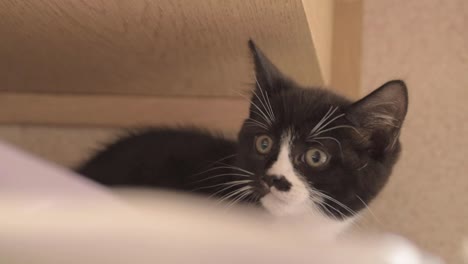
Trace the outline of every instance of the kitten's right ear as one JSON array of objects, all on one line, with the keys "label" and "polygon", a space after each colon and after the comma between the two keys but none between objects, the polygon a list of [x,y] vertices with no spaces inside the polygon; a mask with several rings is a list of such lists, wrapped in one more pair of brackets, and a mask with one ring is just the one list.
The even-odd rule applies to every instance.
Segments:
[{"label": "kitten's right ear", "polygon": [[253,58],[255,69],[255,74],[257,82],[257,89],[260,88],[264,89],[270,92],[270,94],[275,92],[283,86],[277,85],[279,81],[286,79],[278,69],[264,54],[256,45],[253,40],[249,39],[248,44]]},{"label": "kitten's right ear", "polygon": [[361,134],[372,140],[377,152],[383,153],[393,149],[398,140],[400,129],[406,116],[408,104],[408,94],[406,86],[404,82],[400,80],[394,80],[386,83],[362,99],[351,105],[347,111],[346,118],[356,125]]}]

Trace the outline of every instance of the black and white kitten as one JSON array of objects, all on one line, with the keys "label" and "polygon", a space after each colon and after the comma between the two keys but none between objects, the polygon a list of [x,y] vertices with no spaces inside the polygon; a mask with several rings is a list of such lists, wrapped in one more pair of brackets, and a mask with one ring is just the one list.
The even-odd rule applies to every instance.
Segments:
[{"label": "black and white kitten", "polygon": [[234,203],[242,202],[259,204],[273,215],[313,214],[325,221],[343,223],[352,218],[376,196],[387,181],[400,153],[399,133],[407,111],[408,95],[403,81],[390,81],[357,102],[353,102],[330,91],[316,88],[303,88],[284,76],[250,40],[249,45],[255,65],[256,83],[251,100],[250,112],[239,133],[237,142],[198,129],[177,129],[155,128],[125,137],[110,145],[79,168],[78,172],[102,184],[113,186],[139,186],[171,189],[204,194]]}]

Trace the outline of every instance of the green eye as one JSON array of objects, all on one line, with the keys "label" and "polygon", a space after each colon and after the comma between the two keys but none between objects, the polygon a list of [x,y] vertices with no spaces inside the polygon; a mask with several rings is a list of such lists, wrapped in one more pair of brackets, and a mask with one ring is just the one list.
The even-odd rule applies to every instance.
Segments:
[{"label": "green eye", "polygon": [[324,165],[328,162],[329,159],[328,154],[321,150],[317,148],[312,148],[308,150],[305,155],[305,159],[308,165],[315,168],[320,167]]},{"label": "green eye", "polygon": [[273,141],[269,136],[265,135],[261,135],[261,136],[256,137],[255,142],[255,146],[258,153],[262,154],[266,154],[270,152],[272,148],[273,142]]}]

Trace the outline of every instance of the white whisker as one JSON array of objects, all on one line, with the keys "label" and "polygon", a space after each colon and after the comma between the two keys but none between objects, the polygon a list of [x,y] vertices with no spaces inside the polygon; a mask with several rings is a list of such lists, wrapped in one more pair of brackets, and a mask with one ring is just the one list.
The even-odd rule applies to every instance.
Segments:
[{"label": "white whisker", "polygon": [[333,202],[341,207],[347,211],[353,216],[357,215],[357,212],[356,212],[350,208],[334,198],[319,191],[315,191],[317,192],[315,194],[322,197],[327,199]]},{"label": "white whisker", "polygon": [[314,134],[308,137],[312,137],[312,138],[319,135],[336,129],[343,128],[348,128],[352,129],[357,133],[361,135],[361,134],[355,127],[347,125],[340,125],[333,127],[319,131]]},{"label": "white whisker", "polygon": [[326,139],[335,141],[338,145],[341,153],[343,156],[343,151],[342,146],[340,142],[340,141],[333,137],[314,137],[314,140]]},{"label": "white whisker", "polygon": [[273,119],[275,122],[276,118],[274,112],[272,108],[272,107],[267,91],[265,91],[265,95],[267,102],[268,105],[273,116]]},{"label": "white whisker", "polygon": [[380,220],[374,213],[369,206],[365,203],[363,199],[357,195],[356,196],[363,204],[367,209],[372,216],[377,222],[379,225],[384,226]]},{"label": "white whisker", "polygon": [[[273,115],[272,117],[271,113],[268,108],[264,102],[258,95],[255,91],[256,90],[252,90],[252,91],[255,96],[259,101],[263,107],[263,108],[268,115],[269,119],[272,120],[273,120]],[[263,93],[262,94],[263,96]]]},{"label": "white whisker", "polygon": [[228,169],[237,170],[248,174],[249,175],[253,175],[255,174],[251,172],[240,168],[235,166],[230,165],[219,161],[215,162],[224,166],[213,167],[204,171],[198,173],[191,176],[197,176],[207,172],[212,171],[218,169]]},{"label": "white whisker", "polygon": [[[333,107],[332,105],[327,112],[322,118],[315,126],[311,131],[310,134],[316,133],[315,132],[316,130],[320,128],[321,124],[327,120],[329,116],[330,115],[332,115],[334,112],[330,114],[330,112],[332,111]],[[338,108],[335,108],[335,112],[336,110]]]},{"label": "white whisker", "polygon": [[223,161],[232,157],[234,157],[238,155],[236,154],[232,154],[230,155],[229,155],[215,161],[211,161],[213,162],[209,161],[210,162],[212,162],[207,166],[205,167],[207,168],[219,162]]},{"label": "white whisker", "polygon": [[264,95],[263,90],[263,89],[259,83],[256,77],[255,76],[255,80],[261,93],[263,98],[264,98],[265,102],[269,108],[269,110],[273,118],[272,120],[275,121],[275,117],[274,113],[272,109],[271,103],[269,99],[267,91],[266,90]]},{"label": "white whisker", "polygon": [[205,186],[197,188],[192,190],[193,191],[204,189],[212,188],[220,186],[235,186],[243,184],[247,184],[248,183],[253,182],[253,180],[235,180],[237,181],[233,181],[222,183],[217,184],[209,186]]},{"label": "white whisker", "polygon": [[317,140],[307,140],[307,142],[314,142],[320,144],[322,146],[324,146],[324,144]]},{"label": "white whisker", "polygon": [[333,217],[334,217],[335,220],[338,220],[334,214],[329,210],[328,209],[327,207],[331,208],[331,209],[340,214],[340,215],[343,219],[347,217],[340,211],[336,208],[325,202],[324,202],[320,205],[323,205],[323,208],[327,209],[327,212]]},{"label": "white whisker", "polygon": [[219,200],[218,203],[221,203],[228,199],[245,191],[248,190],[252,189],[252,187],[250,186],[245,186],[232,192],[227,195],[226,195]]},{"label": "white whisker", "polygon": [[240,195],[227,205],[227,209],[228,208],[240,201],[242,201],[242,199],[251,194],[252,194],[252,192],[249,188],[249,190],[247,190],[241,193]]},{"label": "white whisker", "polygon": [[238,170],[246,173],[250,175],[254,175],[254,173],[249,171],[236,166],[231,165],[223,162],[216,162],[219,163],[221,165],[223,165],[229,167],[229,168]]},{"label": "white whisker", "polygon": [[250,124],[258,126],[267,130],[268,130],[268,126],[265,124],[257,120],[250,118],[246,121],[244,122],[247,124],[251,123]]},{"label": "white whisker", "polygon": [[[221,189],[210,195],[209,198],[213,197],[222,192],[237,186],[237,185],[233,186],[228,186]],[[232,191],[225,195],[225,196],[237,191],[238,190],[240,189],[236,189]],[[246,184],[248,183],[244,183],[247,185],[241,188],[241,189],[245,187],[251,187]],[[220,199],[223,197],[224,197],[223,195]]]},{"label": "white whisker", "polygon": [[367,161],[364,165],[357,169],[357,171],[359,171],[367,167],[368,166],[368,162]]},{"label": "white whisker", "polygon": [[268,130],[269,129],[265,127],[255,123],[251,122],[245,122],[246,126],[251,127],[258,127],[264,130]]},{"label": "white whisker", "polygon": [[[312,193],[323,198],[326,198],[331,201],[335,203],[339,206],[341,207],[351,214],[351,217],[359,215],[354,211],[347,206],[343,204],[335,199],[315,189],[311,189]],[[340,214],[343,219],[345,219],[346,215],[344,214],[339,210],[325,201],[323,201],[323,207],[328,207]],[[352,221],[351,224],[354,227],[358,229],[362,229],[362,226],[359,225],[359,221]],[[336,219],[336,218],[333,213],[332,214],[328,209],[327,212],[331,213],[332,216]]]},{"label": "white whisker", "polygon": [[251,109],[250,111],[255,114],[267,123],[269,124],[269,127],[271,125],[269,120],[265,118],[265,116],[254,109]]},{"label": "white whisker", "polygon": [[333,118],[329,121],[320,127],[314,134],[316,134],[320,132],[324,129],[330,124],[340,118],[346,115],[344,114],[340,114]]},{"label": "white whisker", "polygon": [[251,100],[247,98],[242,95],[243,97],[251,103],[251,105],[255,107],[260,113],[252,111],[261,117],[270,125],[272,124],[272,122],[266,113],[256,104]]},{"label": "white whisker", "polygon": [[249,178],[252,176],[250,175],[241,174],[231,173],[226,173],[224,174],[219,174],[204,178],[193,182],[192,184],[200,183],[201,182],[211,179],[218,178],[224,176],[235,176],[240,177]]},{"label": "white whisker", "polygon": [[275,117],[273,111],[271,107],[271,104],[267,95],[265,97],[266,91],[264,92],[257,79],[255,77],[256,82],[258,86],[258,90],[259,90],[263,99],[263,101],[260,97],[255,91],[255,89],[251,90],[254,94],[262,104],[265,110],[269,115],[271,120],[274,121],[275,121]]},{"label": "white whisker", "polygon": [[268,125],[256,119],[250,118],[249,118],[246,120],[256,122],[262,125],[267,126],[268,126]]}]

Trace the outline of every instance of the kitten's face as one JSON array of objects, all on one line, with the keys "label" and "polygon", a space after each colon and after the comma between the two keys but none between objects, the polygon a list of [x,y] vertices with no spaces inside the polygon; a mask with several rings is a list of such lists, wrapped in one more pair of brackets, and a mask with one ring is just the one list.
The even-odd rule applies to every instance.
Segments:
[{"label": "kitten's face", "polygon": [[253,189],[263,207],[275,215],[313,214],[326,220],[341,222],[354,216],[372,200],[385,184],[397,159],[400,149],[398,138],[400,128],[406,113],[407,103],[406,89],[403,82],[397,81],[389,82],[365,98],[355,103],[326,90],[316,89],[303,89],[284,77],[258,49],[251,43],[256,69],[257,84],[253,94],[249,117],[245,122],[239,135],[238,166],[253,173]]}]

